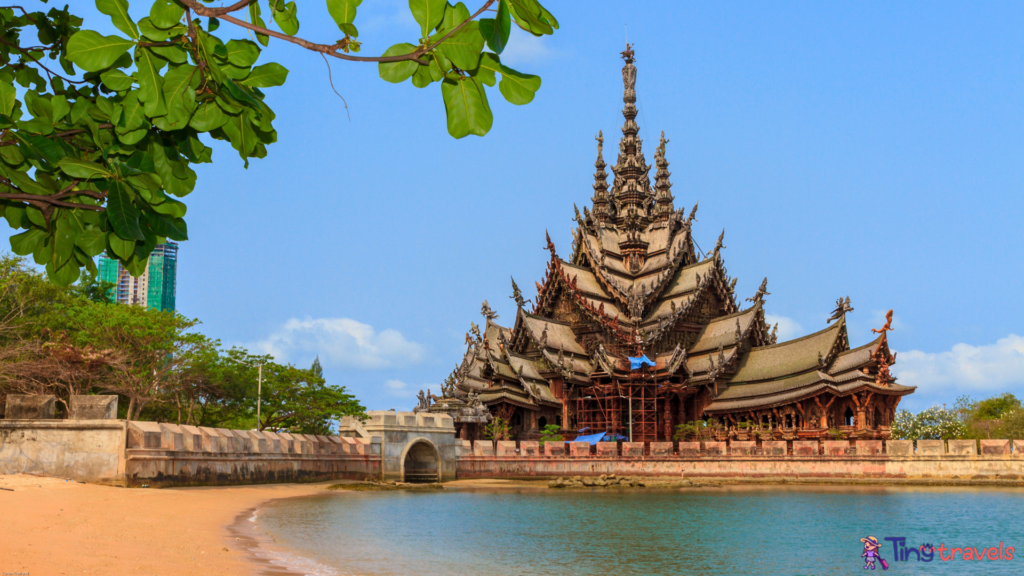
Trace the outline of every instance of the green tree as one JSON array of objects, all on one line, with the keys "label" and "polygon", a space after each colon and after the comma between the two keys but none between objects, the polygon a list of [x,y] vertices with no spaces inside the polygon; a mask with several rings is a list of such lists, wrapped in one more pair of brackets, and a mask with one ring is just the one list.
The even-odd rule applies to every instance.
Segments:
[{"label": "green tree", "polygon": [[[49,280],[64,287],[78,279],[83,268],[95,273],[93,258],[101,254],[118,259],[132,275],[141,275],[154,246],[167,240],[188,240],[185,198],[194,188],[197,176],[191,165],[212,162],[212,151],[200,139],[201,134],[229,142],[244,161],[267,156],[267,146],[276,141],[275,114],[266,103],[264,90],[284,85],[289,71],[276,62],[257,63],[271,38],[294,44],[328,58],[378,64],[381,79],[393,83],[411,82],[416,87],[438,84],[444,102],[449,133],[456,138],[487,134],[493,121],[485,87],[495,87],[512,104],[527,104],[541,85],[540,78],[511,69],[499,61],[514,24],[534,35],[552,34],[558,22],[537,0],[488,0],[472,15],[462,2],[452,5],[444,0],[409,0],[410,13],[420,26],[420,38],[392,46],[380,56],[358,56],[360,41],[355,19],[361,0],[325,0],[313,17],[331,16],[344,38],[320,44],[300,37],[297,2],[282,0],[242,0],[217,8],[192,0],[154,0],[147,16],[136,21],[129,15],[128,0],[94,0],[98,10],[108,16],[120,34],[101,35],[67,8],[29,12],[18,6],[0,8],[0,207],[10,227],[23,231],[11,237],[11,250],[44,266]],[[223,30],[255,34],[255,39],[225,39]],[[494,18],[478,18],[492,9]]]},{"label": "green tree", "polygon": [[511,427],[509,422],[500,417],[495,417],[485,426],[484,433],[484,437],[487,439],[496,441],[507,440],[511,439]]}]

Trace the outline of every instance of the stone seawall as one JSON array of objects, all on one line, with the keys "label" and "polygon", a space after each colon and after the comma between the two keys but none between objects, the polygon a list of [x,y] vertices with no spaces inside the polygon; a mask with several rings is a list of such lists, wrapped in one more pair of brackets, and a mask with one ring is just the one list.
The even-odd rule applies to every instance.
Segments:
[{"label": "stone seawall", "polygon": [[350,479],[359,480],[380,478],[381,470],[380,442],[370,438],[334,437],[221,429],[146,422],[128,422],[121,420],[0,420],[0,474],[29,473],[88,482],[129,486],[153,486],[222,485]]},{"label": "stone seawall", "polygon": [[381,471],[380,442],[376,439],[233,430],[147,422],[130,422],[128,426],[124,479],[127,486],[153,486],[226,485],[284,482],[306,482],[337,479],[365,480],[379,478]]},{"label": "stone seawall", "polygon": [[888,441],[762,442],[599,443],[595,446],[585,443],[551,443],[541,446],[536,442],[463,442],[462,456],[457,463],[457,477],[462,478],[497,478],[618,475],[738,478],[792,477],[797,478],[915,478],[941,480],[1018,480],[1024,477],[1024,441],[995,440],[969,441],[947,441]]},{"label": "stone seawall", "polygon": [[97,483],[122,484],[125,464],[126,422],[116,420],[10,420],[0,419],[0,474],[30,473]]}]

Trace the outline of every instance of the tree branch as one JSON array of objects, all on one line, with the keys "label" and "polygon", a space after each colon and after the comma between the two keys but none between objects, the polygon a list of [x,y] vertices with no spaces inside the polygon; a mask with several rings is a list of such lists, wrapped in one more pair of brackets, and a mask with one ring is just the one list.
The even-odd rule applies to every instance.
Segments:
[{"label": "tree branch", "polygon": [[181,0],[183,4],[200,16],[218,18],[255,32],[298,45],[306,49],[349,61],[387,63],[412,60],[422,65],[427,65],[420,57],[424,54],[432,50],[465,27],[469,23],[489,8],[496,0],[488,0],[479,10],[435,42],[427,46],[422,46],[409,54],[385,57],[362,57],[336,52],[341,47],[337,44],[332,45],[320,44],[264,28],[228,15],[228,13],[249,5],[249,1],[239,2],[230,7],[217,9],[204,7],[195,0]]},{"label": "tree branch", "polygon": [[70,83],[79,84],[85,84],[89,82],[83,80],[81,81],[72,80],[61,75],[53,72],[40,62],[27,51],[18,45],[7,41],[0,37],[0,43],[4,44],[20,52],[32,60],[37,65],[51,75],[62,79]]}]

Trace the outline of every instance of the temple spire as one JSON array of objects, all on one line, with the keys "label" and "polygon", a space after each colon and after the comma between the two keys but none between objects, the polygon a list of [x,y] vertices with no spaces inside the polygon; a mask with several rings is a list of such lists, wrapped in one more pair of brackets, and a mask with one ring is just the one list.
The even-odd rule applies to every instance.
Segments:
[{"label": "temple spire", "polygon": [[671,194],[671,183],[669,179],[671,174],[668,170],[668,162],[665,156],[666,144],[670,141],[665,138],[664,131],[662,131],[658,149],[656,151],[655,155],[657,171],[655,184],[657,208],[657,217],[661,219],[668,219],[674,211],[674,207],[673,202],[674,198]]},{"label": "temple spire", "polygon": [[606,164],[603,159],[603,142],[604,144],[603,132],[599,131],[599,133],[595,138],[598,143],[598,149],[597,158],[595,162],[595,181],[593,185],[594,190],[593,203],[595,216],[600,220],[604,220],[608,218],[610,212],[608,198],[608,189],[607,180],[608,176],[605,170]]},{"label": "temple spire", "polygon": [[634,64],[634,53],[631,46],[627,43],[627,49],[621,53],[625,63],[622,72],[624,91],[623,100],[624,104],[623,115],[625,119],[622,131],[617,162],[613,169],[614,175],[614,197],[619,219],[625,217],[631,207],[636,207],[643,218],[649,217],[648,210],[652,194],[648,173],[651,167],[646,165],[642,150],[642,143],[638,136],[639,128],[636,122],[636,83],[637,69]]}]

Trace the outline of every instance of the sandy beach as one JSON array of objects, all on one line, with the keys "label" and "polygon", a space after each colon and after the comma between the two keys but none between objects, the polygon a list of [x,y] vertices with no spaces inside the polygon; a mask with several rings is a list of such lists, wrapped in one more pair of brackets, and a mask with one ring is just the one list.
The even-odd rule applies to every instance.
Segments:
[{"label": "sandy beach", "polygon": [[58,479],[20,475],[0,475],[0,509],[3,521],[3,535],[0,539],[0,573],[38,576],[84,574],[121,575],[251,575],[261,571],[250,559],[242,544],[228,530],[239,514],[268,500],[316,494],[332,483],[160,489],[132,489],[76,483]]}]

